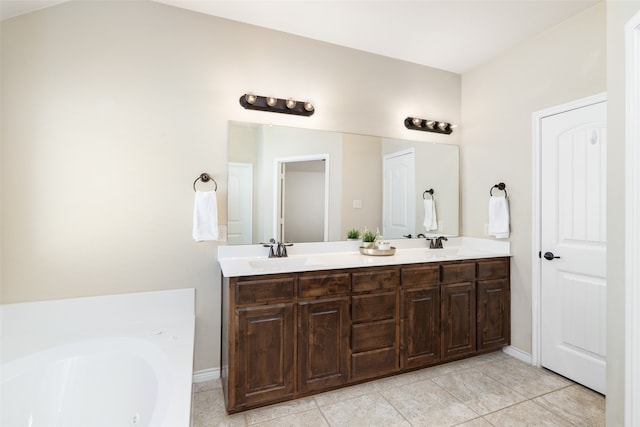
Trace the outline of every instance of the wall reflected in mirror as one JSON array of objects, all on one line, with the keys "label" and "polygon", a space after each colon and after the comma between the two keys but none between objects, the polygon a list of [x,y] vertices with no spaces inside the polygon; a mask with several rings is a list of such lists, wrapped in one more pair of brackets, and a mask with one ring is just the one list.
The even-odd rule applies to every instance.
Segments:
[{"label": "wall reflected in mirror", "polygon": [[[431,234],[455,236],[459,234],[459,146],[403,140],[372,136],[231,121],[229,125],[228,167],[228,244],[255,244],[272,239],[290,242],[332,241],[345,240],[349,229],[378,229],[385,238],[401,238],[408,235]],[[433,199],[437,221],[425,228],[425,198]],[[433,195],[423,193],[433,188]]]}]

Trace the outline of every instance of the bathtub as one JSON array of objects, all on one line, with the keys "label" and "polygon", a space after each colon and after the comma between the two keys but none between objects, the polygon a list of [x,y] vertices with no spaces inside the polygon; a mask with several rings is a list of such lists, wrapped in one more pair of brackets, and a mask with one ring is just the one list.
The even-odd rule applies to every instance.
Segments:
[{"label": "bathtub", "polygon": [[194,289],[178,290],[0,305],[1,342],[1,366],[0,425],[8,427],[62,426],[67,427],[174,427],[189,426],[194,336]]}]

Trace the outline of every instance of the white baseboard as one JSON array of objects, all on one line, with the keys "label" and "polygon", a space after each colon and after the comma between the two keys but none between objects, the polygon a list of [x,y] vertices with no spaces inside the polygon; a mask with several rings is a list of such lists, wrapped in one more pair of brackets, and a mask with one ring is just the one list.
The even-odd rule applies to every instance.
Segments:
[{"label": "white baseboard", "polygon": [[211,369],[206,369],[194,372],[192,382],[194,383],[198,383],[220,378],[220,368],[209,368]]},{"label": "white baseboard", "polygon": [[503,352],[517,359],[529,364],[533,364],[533,360],[532,355],[512,346],[508,346],[503,348]]}]

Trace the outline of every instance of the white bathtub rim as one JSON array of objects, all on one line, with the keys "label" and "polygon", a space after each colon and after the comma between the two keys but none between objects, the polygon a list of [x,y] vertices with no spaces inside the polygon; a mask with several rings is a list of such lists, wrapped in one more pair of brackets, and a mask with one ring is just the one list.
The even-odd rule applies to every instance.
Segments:
[{"label": "white bathtub rim", "polygon": [[[88,350],[78,350],[79,346],[99,347],[106,342],[118,342],[123,350],[128,346],[157,347],[149,354],[157,354],[161,351],[174,369],[163,369],[174,378],[173,386],[166,387],[165,380],[159,379],[159,394],[167,390],[174,392],[166,400],[160,396],[158,400],[158,409],[173,407],[166,418],[151,425],[173,426],[188,423],[190,412],[195,332],[195,289],[183,289],[55,300],[4,304],[0,304],[0,320],[1,330],[0,382],[8,381],[20,372],[29,374],[27,366],[39,357],[50,357],[54,359],[74,353],[84,353]],[[46,313],[54,316],[54,321],[48,320]],[[44,318],[35,321],[41,314]]]}]

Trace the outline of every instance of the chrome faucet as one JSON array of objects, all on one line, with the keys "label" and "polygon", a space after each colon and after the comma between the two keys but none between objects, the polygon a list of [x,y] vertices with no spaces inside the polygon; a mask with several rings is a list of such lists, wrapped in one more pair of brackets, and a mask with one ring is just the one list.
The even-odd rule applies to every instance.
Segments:
[{"label": "chrome faucet", "polygon": [[[267,243],[260,243],[265,247],[269,247],[268,258],[273,258],[288,257],[287,251],[286,247],[293,246],[293,243],[289,243],[277,242],[273,238]],[[273,250],[275,245],[275,251]]]},{"label": "chrome faucet", "polygon": [[443,245],[442,241],[448,241],[447,237],[443,236],[438,236],[440,237],[433,238],[429,238],[425,239],[430,242],[429,244],[429,248],[432,249],[443,249]]},{"label": "chrome faucet", "polygon": [[260,243],[264,246],[262,247],[268,247],[269,249],[268,258],[272,258],[276,256],[275,255],[273,247],[276,243],[275,239],[271,238],[268,243]]}]

